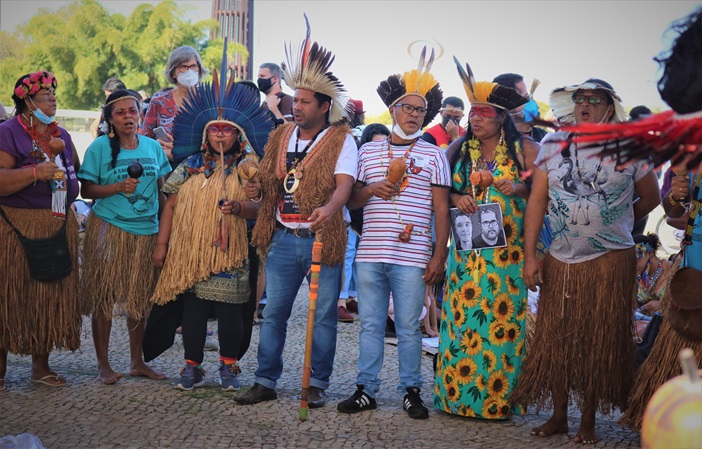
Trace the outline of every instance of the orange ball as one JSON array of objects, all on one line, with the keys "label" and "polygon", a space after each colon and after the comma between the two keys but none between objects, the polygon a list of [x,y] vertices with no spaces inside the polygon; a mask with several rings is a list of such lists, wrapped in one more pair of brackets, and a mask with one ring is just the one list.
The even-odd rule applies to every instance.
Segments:
[{"label": "orange ball", "polygon": [[52,138],[50,142],[49,143],[49,148],[52,155],[52,156],[56,156],[64,151],[66,146],[64,141],[60,138]]}]

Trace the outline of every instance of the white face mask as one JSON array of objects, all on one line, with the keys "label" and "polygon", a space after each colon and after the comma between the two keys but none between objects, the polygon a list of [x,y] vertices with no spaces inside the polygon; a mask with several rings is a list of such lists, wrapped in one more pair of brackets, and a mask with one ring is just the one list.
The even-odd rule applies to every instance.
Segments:
[{"label": "white face mask", "polygon": [[188,70],[179,74],[177,77],[177,82],[182,85],[186,87],[191,87],[197,84],[199,80],[199,72],[191,70]]}]

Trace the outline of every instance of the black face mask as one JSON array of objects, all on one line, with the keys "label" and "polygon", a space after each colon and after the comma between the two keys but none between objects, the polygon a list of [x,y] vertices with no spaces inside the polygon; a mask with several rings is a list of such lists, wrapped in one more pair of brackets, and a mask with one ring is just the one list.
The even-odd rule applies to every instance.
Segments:
[{"label": "black face mask", "polygon": [[273,83],[272,81],[272,77],[267,79],[261,78],[257,78],[257,83],[258,87],[261,92],[266,93],[271,89]]},{"label": "black face mask", "polygon": [[458,127],[459,125],[460,119],[448,117],[443,117],[442,120],[442,126],[445,128],[449,122],[450,121],[452,120]]}]

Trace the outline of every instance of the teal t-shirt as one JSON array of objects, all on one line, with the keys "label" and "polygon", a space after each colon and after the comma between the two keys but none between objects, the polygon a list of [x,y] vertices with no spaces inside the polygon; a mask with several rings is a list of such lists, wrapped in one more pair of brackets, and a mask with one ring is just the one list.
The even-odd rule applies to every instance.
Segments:
[{"label": "teal t-shirt", "polygon": [[151,235],[158,232],[158,191],[157,180],[172,171],[165,153],[158,142],[150,138],[139,135],[139,146],[133,150],[120,149],[114,169],[111,165],[112,153],[108,137],[104,135],[94,140],[87,150],[78,174],[79,179],[101,185],[107,185],[120,182],[128,177],[127,168],[133,161],[139,161],[145,170],[140,178],[136,191],[128,196],[124,192],[96,200],[92,210],[101,219],[130,233],[140,235]]}]

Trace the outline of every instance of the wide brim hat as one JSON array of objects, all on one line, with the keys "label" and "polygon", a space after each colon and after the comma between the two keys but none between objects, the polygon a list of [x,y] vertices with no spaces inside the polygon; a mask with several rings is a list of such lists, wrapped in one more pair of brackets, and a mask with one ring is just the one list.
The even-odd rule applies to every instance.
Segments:
[{"label": "wide brim hat", "polygon": [[595,79],[590,79],[580,84],[567,86],[554,89],[551,93],[549,99],[549,104],[557,120],[562,123],[575,123],[575,118],[574,114],[575,106],[572,97],[575,92],[579,90],[600,90],[604,91],[612,98],[615,110],[614,115],[614,121],[621,122],[627,121],[629,117],[622,104],[622,100],[612,87],[603,81]]},{"label": "wide brim hat", "polygon": [[702,271],[689,267],[684,267],[679,269],[674,273],[669,285],[670,292],[668,310],[666,317],[671,327],[685,339],[695,342],[702,342],[702,295],[700,294],[699,287],[702,283]]}]

